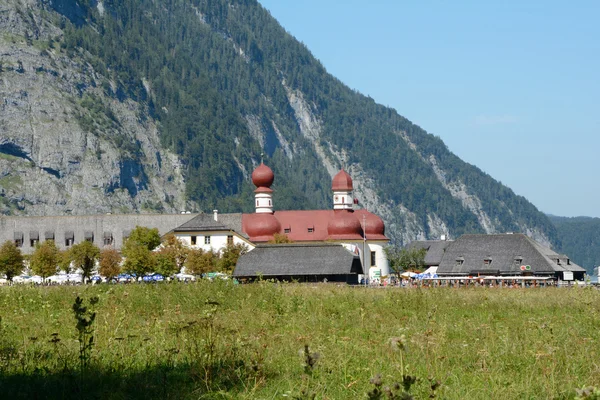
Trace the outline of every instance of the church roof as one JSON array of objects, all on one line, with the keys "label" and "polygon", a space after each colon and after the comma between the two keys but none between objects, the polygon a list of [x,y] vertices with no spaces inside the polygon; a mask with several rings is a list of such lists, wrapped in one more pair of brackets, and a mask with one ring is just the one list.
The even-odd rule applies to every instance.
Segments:
[{"label": "church roof", "polygon": [[281,244],[279,245],[260,245],[253,250],[241,256],[238,260],[233,276],[237,277],[278,276],[337,275],[356,274],[363,274],[360,258],[340,245],[332,244]]},{"label": "church roof", "polygon": [[[273,215],[279,222],[282,230],[278,233],[286,234],[293,242],[320,241],[333,240],[337,239],[363,241],[362,228],[357,232],[350,232],[350,234],[341,236],[330,236],[328,229],[329,222],[336,218],[336,214],[335,210],[290,210],[286,211],[275,211]],[[367,240],[390,240],[385,236],[383,224],[377,229],[369,231],[371,220],[380,219],[376,215],[366,210],[357,210],[350,213],[362,227],[363,221],[362,217],[364,214],[367,227]],[[249,214],[243,214],[243,231],[247,232],[247,226],[250,222]]]}]

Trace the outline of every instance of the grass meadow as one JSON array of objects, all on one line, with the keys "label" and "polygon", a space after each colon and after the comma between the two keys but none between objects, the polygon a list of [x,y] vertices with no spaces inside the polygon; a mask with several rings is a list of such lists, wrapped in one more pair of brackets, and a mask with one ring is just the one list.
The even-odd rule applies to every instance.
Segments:
[{"label": "grass meadow", "polygon": [[[0,287],[0,398],[46,399],[51,398],[144,399],[341,399],[399,398],[404,383],[412,384],[409,391],[414,398],[467,399],[575,399],[577,388],[600,385],[600,291],[589,288],[508,289],[504,288],[370,289],[324,284],[279,284],[264,282],[248,285],[204,281],[191,284],[108,285],[65,287]],[[91,341],[80,342],[72,305],[79,295],[87,306],[90,297],[98,297]]]}]

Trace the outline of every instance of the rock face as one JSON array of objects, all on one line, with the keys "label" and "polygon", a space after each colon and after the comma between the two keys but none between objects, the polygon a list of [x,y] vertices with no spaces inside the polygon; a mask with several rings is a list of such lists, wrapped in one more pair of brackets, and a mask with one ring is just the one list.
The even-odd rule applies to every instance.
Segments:
[{"label": "rock face", "polygon": [[156,125],[151,118],[144,118],[144,106],[129,99],[119,100],[106,97],[99,86],[100,78],[97,72],[76,55],[69,57],[56,46],[63,32],[48,20],[48,13],[37,7],[35,1],[8,0],[3,3],[0,15],[0,176],[0,214],[47,215],[158,211],[172,212],[186,209],[181,162],[172,154],[161,148]]},{"label": "rock face", "polygon": [[[520,231],[547,245],[553,242],[551,223],[528,202],[450,153],[442,143],[391,110],[383,107],[340,84],[323,69],[307,50],[292,39],[259,5],[252,2],[231,4],[225,0],[166,3],[148,1],[128,2],[130,7],[144,7],[137,16],[146,23],[159,25],[165,14],[186,16],[198,36],[211,38],[202,42],[188,41],[188,47],[205,54],[207,68],[199,72],[214,82],[214,97],[223,101],[214,103],[211,119],[223,114],[219,107],[255,96],[235,111],[241,124],[205,135],[190,148],[201,154],[207,142],[221,136],[219,151],[233,151],[227,161],[219,164],[219,172],[198,169],[191,175],[190,166],[202,165],[206,160],[194,154],[185,159],[179,145],[177,155],[164,147],[164,115],[177,115],[168,104],[149,104],[160,89],[156,75],[134,77],[144,93],[137,102],[119,89],[124,82],[115,80],[117,65],[93,68],[100,55],[81,45],[62,46],[71,26],[99,27],[87,22],[91,11],[97,19],[113,18],[118,2],[51,0],[3,0],[0,4],[0,213],[12,215],[61,215],[70,214],[174,212],[200,209],[201,197],[212,185],[198,185],[222,171],[217,181],[230,196],[217,200],[230,207],[226,211],[250,211],[236,195],[245,196],[252,205],[250,174],[260,160],[258,153],[263,150],[275,172],[275,196],[285,192],[287,208],[331,208],[330,179],[343,167],[351,174],[359,204],[382,217],[386,224],[386,234],[397,244],[443,236],[452,238],[461,233]],[[288,66],[276,49],[284,48],[297,60],[300,66]],[[391,162],[370,163],[374,159],[389,160],[402,158],[409,172],[391,166]],[[358,126],[361,122],[367,133],[338,132],[340,126]],[[247,186],[230,190],[232,177],[238,177]],[[357,150],[370,145],[369,157],[357,157]],[[412,176],[402,184],[390,181],[403,174]],[[219,54],[224,65],[217,65],[211,54]],[[427,195],[432,198],[427,207],[420,207]],[[297,84],[316,81],[315,88]],[[310,64],[313,75],[302,75]],[[199,190],[189,192],[192,180]],[[198,131],[186,134],[198,140]],[[176,57],[186,57],[182,47]],[[242,94],[233,92],[243,84]],[[496,200],[498,191],[506,201]],[[162,61],[163,54],[151,54]]]}]

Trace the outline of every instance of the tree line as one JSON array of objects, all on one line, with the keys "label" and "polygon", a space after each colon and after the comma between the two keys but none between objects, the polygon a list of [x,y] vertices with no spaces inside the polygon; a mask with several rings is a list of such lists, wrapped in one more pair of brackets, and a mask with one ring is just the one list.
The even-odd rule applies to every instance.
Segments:
[{"label": "tree line", "polygon": [[142,276],[153,273],[158,273],[166,277],[172,276],[185,269],[188,274],[199,275],[209,272],[220,272],[231,274],[239,257],[247,252],[248,248],[243,244],[229,244],[220,251],[190,248],[174,235],[170,233],[161,239],[158,229],[137,226],[126,240],[120,253],[110,245],[101,249],[89,241],[84,241],[66,250],[60,250],[52,239],[37,244],[32,255],[23,255],[13,241],[6,241],[0,248],[0,274],[4,274],[11,283],[14,277],[22,274],[27,262],[32,273],[45,279],[61,271],[68,273],[81,270],[83,283],[87,282],[97,269],[97,273],[108,280],[113,279],[123,272]]}]

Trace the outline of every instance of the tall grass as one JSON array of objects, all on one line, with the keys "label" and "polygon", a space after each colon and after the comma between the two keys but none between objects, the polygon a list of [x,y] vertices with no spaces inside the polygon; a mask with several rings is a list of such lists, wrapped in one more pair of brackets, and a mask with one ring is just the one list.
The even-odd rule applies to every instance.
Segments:
[{"label": "tall grass", "polygon": [[[381,388],[401,384],[405,376],[417,378],[409,391],[417,398],[429,398],[432,384],[441,383],[435,395],[445,399],[575,398],[577,388],[600,384],[599,329],[600,293],[593,289],[568,289],[550,288],[530,289],[482,288],[396,289],[377,290],[330,285],[311,285],[262,283],[237,286],[222,281],[191,284],[131,285],[32,288],[14,286],[0,289],[0,397],[13,398],[234,398],[245,399],[320,398],[336,399],[365,398],[374,388],[373,382],[382,382]],[[90,352],[85,379],[81,379],[80,346],[72,306],[76,297],[100,299],[95,306],[94,345]],[[315,360],[307,369],[307,354]]]}]

